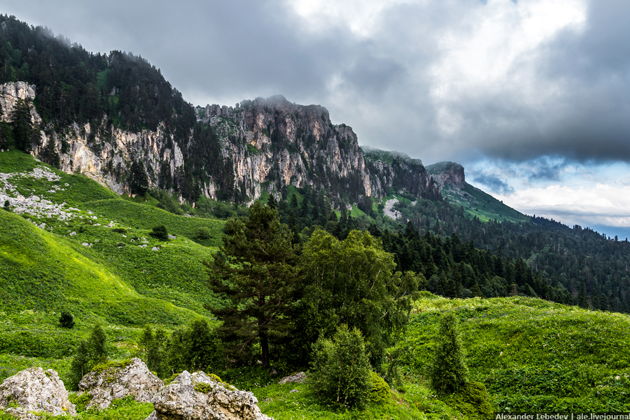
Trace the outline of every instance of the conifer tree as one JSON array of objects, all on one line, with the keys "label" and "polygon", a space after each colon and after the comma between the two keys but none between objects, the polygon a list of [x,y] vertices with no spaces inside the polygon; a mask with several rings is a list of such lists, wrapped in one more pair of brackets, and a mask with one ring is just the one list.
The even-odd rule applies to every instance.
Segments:
[{"label": "conifer tree", "polygon": [[433,387],[438,393],[445,394],[457,393],[463,389],[467,381],[468,371],[464,361],[461,341],[458,333],[456,320],[453,314],[445,314],[441,320],[438,338],[438,344],[431,372],[431,382]]},{"label": "conifer tree", "polygon": [[264,366],[269,366],[271,360],[278,357],[273,348],[274,343],[281,343],[288,333],[291,325],[290,314],[294,306],[294,296],[298,282],[298,270],[293,264],[295,253],[290,229],[280,222],[277,211],[259,202],[252,204],[247,217],[240,219],[232,219],[226,224],[222,250],[213,259],[210,283],[214,291],[227,297],[229,303],[224,307],[213,311],[223,323],[219,331],[231,355],[244,361],[253,355],[255,348],[260,348],[257,355]]}]

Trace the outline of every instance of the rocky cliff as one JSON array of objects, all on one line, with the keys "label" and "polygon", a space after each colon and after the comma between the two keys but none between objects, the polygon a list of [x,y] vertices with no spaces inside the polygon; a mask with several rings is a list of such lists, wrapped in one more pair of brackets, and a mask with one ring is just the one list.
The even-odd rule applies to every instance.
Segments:
[{"label": "rocky cliff", "polygon": [[427,171],[435,181],[441,190],[445,187],[450,187],[460,189],[466,185],[464,169],[460,164],[453,162],[440,162],[426,167]]},{"label": "rocky cliff", "polygon": [[184,137],[166,123],[160,123],[155,130],[146,129],[135,131],[120,129],[105,115],[99,120],[80,124],[74,123],[61,127],[40,117],[35,105],[37,87],[23,82],[13,82],[0,85],[0,121],[9,124],[12,110],[20,98],[31,106],[33,128],[40,133],[30,152],[67,172],[84,174],[119,193],[134,193],[134,179],[146,178],[147,187],[170,190],[184,199],[194,200],[201,195],[215,199],[249,202],[268,192],[279,197],[288,186],[307,187],[326,192],[336,203],[353,203],[364,197],[381,198],[392,192],[402,192],[420,197],[439,198],[438,187],[420,161],[388,152],[362,152],[357,137],[349,125],[332,125],[327,109],[316,105],[303,106],[292,103],[280,96],[241,102],[235,107],[212,105],[196,108],[197,123]]},{"label": "rocky cliff", "polygon": [[316,105],[302,106],[288,102],[284,97],[277,96],[266,99],[259,98],[252,101],[243,101],[236,107],[212,105],[197,110],[199,121],[211,127],[218,138],[223,162],[231,162],[230,175],[233,179],[233,187],[242,197],[253,198],[259,197],[264,189],[278,195],[286,186],[307,187],[327,191],[336,198],[354,200],[360,197],[379,195],[381,191],[373,189],[373,183],[355,133],[346,125],[333,125],[325,108]]}]

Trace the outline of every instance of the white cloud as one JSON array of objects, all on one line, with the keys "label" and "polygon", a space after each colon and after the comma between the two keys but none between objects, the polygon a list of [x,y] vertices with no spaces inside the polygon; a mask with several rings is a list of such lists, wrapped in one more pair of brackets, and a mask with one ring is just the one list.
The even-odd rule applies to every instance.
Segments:
[{"label": "white cloud", "polygon": [[578,224],[585,226],[602,225],[620,227],[630,227],[630,164],[618,162],[586,163],[569,162],[559,157],[546,157],[530,161],[516,163],[497,160],[484,160],[471,164],[469,182],[486,189],[491,187],[488,182],[484,182],[484,175],[500,179],[512,188],[506,192],[496,192],[492,194],[509,206],[527,214],[542,216],[555,219],[569,225]]}]

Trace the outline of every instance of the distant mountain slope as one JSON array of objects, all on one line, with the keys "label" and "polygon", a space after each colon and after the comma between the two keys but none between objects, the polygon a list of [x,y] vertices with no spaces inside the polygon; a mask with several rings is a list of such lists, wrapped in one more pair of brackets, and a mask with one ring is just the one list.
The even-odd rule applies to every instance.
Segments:
[{"label": "distant mountain slope", "polygon": [[463,207],[467,215],[476,217],[485,222],[490,220],[520,223],[529,221],[530,218],[504,204],[490,195],[466,182],[465,177],[464,168],[459,164],[452,162],[440,162],[426,167],[427,171],[439,185],[442,197],[452,204]]}]

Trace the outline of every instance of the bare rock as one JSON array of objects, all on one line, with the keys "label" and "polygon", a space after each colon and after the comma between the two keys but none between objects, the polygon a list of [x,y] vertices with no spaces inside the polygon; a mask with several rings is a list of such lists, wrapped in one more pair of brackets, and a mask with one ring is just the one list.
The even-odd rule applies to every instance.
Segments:
[{"label": "bare rock", "polygon": [[79,384],[79,390],[86,392],[93,397],[87,407],[92,408],[104,409],[108,407],[112,401],[129,395],[141,402],[153,402],[158,392],[164,385],[163,381],[151,372],[143,361],[135,357],[128,363],[118,366],[113,366],[102,370],[90,372],[84,376]]},{"label": "bare rock", "polygon": [[0,386],[0,409],[20,419],[35,419],[40,418],[35,413],[40,412],[56,416],[63,415],[76,415],[75,407],[68,399],[68,393],[56,371],[39,368],[28,368],[6,379]]},{"label": "bare rock", "polygon": [[162,389],[154,402],[155,410],[147,420],[208,420],[212,419],[221,420],[271,420],[266,415],[262,414],[258,406],[256,397],[250,392],[237,390],[202,372],[191,373],[184,371],[173,382]]},{"label": "bare rock", "polygon": [[304,372],[299,372],[292,375],[284,377],[285,378],[280,379],[279,384],[296,383],[303,383],[306,379],[306,373]]}]

